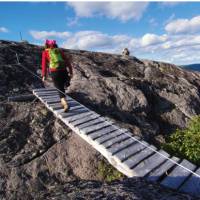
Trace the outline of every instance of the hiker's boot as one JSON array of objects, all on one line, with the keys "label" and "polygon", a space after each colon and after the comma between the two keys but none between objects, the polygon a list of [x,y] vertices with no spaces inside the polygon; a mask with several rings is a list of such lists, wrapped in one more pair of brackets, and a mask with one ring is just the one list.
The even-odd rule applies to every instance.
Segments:
[{"label": "hiker's boot", "polygon": [[69,109],[69,107],[65,99],[66,98],[61,98],[61,103],[64,108],[64,112],[67,112]]}]

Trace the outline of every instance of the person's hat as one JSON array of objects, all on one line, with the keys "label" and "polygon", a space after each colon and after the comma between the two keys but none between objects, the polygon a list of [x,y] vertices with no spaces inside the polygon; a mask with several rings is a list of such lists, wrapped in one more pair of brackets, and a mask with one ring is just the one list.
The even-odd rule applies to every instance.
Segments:
[{"label": "person's hat", "polygon": [[55,45],[56,44],[56,40],[46,40],[45,44],[48,45]]}]

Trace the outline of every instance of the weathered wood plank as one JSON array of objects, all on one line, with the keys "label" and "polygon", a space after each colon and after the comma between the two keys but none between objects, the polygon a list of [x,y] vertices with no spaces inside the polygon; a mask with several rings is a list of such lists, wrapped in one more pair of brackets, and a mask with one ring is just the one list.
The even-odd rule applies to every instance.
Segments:
[{"label": "weathered wood plank", "polygon": [[58,115],[61,115],[63,118],[71,116],[71,115],[80,114],[80,113],[88,111],[89,110],[85,108],[80,106],[76,106],[71,108],[70,109],[70,110],[66,112],[63,112],[63,109],[57,110],[54,112]]},{"label": "weathered wood plank", "polygon": [[50,104],[51,102],[56,103],[61,102],[60,98],[58,97],[54,97],[52,98],[41,98],[43,102]]},{"label": "weathered wood plank", "polygon": [[88,112],[85,112],[75,116],[69,117],[65,117],[68,121],[70,123],[78,121],[80,119],[82,119],[89,116],[93,114],[93,112],[88,110]]},{"label": "weathered wood plank", "polygon": [[53,90],[48,90],[34,91],[36,94],[51,93],[56,92],[58,93],[58,90],[57,89],[51,89]]},{"label": "weathered wood plank", "polygon": [[[61,102],[57,103],[54,103],[49,105],[49,107],[53,108],[52,109],[62,106]],[[71,107],[75,107],[73,106],[81,105],[75,102],[68,102],[68,105]]]},{"label": "weathered wood plank", "polygon": [[60,99],[59,95],[57,94],[52,94],[50,95],[44,95],[46,96],[38,95],[38,97],[39,97],[43,100],[48,100],[54,98],[59,98]]},{"label": "weathered wood plank", "polygon": [[[140,144],[141,143],[133,143],[132,145],[127,148],[122,150],[119,152],[118,152],[114,155],[119,161],[123,162],[128,159],[128,158],[132,156],[138,152],[146,148],[145,146]],[[148,145],[148,143],[144,143],[147,145]],[[126,165],[126,162],[125,163]]]},{"label": "weathered wood plank", "polygon": [[[63,109],[63,105],[62,107],[61,103],[59,103],[57,104],[47,106],[51,109],[56,110],[58,110]],[[70,106],[70,110],[73,110],[71,109],[75,107],[79,104],[75,104],[71,105],[68,106]]]},{"label": "weathered wood plank", "polygon": [[42,100],[46,102],[47,101],[48,103],[48,100],[54,99],[58,99],[60,102],[60,97],[57,95],[53,96],[41,97],[39,96]]},{"label": "weathered wood plank", "polygon": [[88,135],[90,133],[103,128],[112,125],[110,123],[106,122],[102,122],[98,124],[91,127],[88,127],[81,129],[81,132]]},{"label": "weathered wood plank", "polygon": [[[192,175],[184,184],[179,190],[179,191],[188,193],[196,197],[200,197],[200,177],[199,177],[195,175]],[[195,173],[199,175],[200,176],[200,168],[196,170]]]},{"label": "weathered wood plank", "polygon": [[92,126],[98,124],[103,123],[101,122],[105,122],[105,120],[101,117],[97,117],[92,119],[91,120],[86,122],[87,123],[83,123],[75,126],[78,128],[81,129]]},{"label": "weathered wood plank", "polygon": [[[155,152],[151,150],[152,149],[146,148],[141,151],[130,157],[126,160],[124,161],[124,165],[125,164],[130,168],[132,169],[133,168],[139,163],[147,157],[153,154]],[[155,148],[152,144],[150,147],[154,149],[155,150],[156,150],[156,146]]]},{"label": "weathered wood plank", "polygon": [[89,122],[92,123],[92,121],[100,117],[99,115],[93,114],[89,116],[87,116],[84,118],[82,118],[78,120],[72,122],[70,123],[76,127],[77,127],[81,128],[78,126],[83,125],[89,123]]},{"label": "weathered wood plank", "polygon": [[[59,97],[58,98],[50,99],[52,98],[46,99],[42,99],[42,101],[46,103],[50,106],[53,104],[60,103],[61,103],[61,101]],[[67,102],[68,104],[73,103],[74,103],[74,100],[67,100]],[[77,103],[76,103],[76,105],[81,105]]]},{"label": "weathered wood plank", "polygon": [[67,117],[65,118],[60,116],[62,115],[60,114],[66,114],[63,112],[64,113],[60,113],[57,115],[62,118],[61,119],[66,123],[69,123],[68,119],[69,117],[73,117],[81,114],[87,112],[85,111],[80,110],[76,110],[72,112],[68,112],[67,115]]},{"label": "weathered wood plank", "polygon": [[60,98],[58,93],[50,93],[48,94],[37,94],[37,96],[43,99],[56,98],[54,97],[59,98]]},{"label": "weathered wood plank", "polygon": [[[136,144],[136,141],[134,140],[133,139],[131,136],[130,138],[126,140],[121,142],[122,143],[118,143],[111,146],[113,147],[108,148],[108,151],[112,153],[112,155],[113,155],[126,149],[130,147],[128,146],[133,146],[131,145]],[[136,138],[136,139],[140,140],[140,138],[136,136],[134,138]],[[127,130],[125,130],[124,129],[123,134],[126,133]],[[127,133],[129,133],[128,131]]]},{"label": "weathered wood plank", "polygon": [[63,119],[67,118],[66,119],[68,122],[68,117],[72,116],[73,115],[79,115],[83,113],[86,113],[91,112],[87,109],[83,108],[75,110],[70,110],[66,113],[64,113],[64,112],[59,114]]},{"label": "weathered wood plank", "polygon": [[[163,175],[167,176],[167,174],[168,170],[169,170],[175,165],[172,161],[168,160],[165,162],[156,169],[154,171],[150,172],[150,173],[147,178],[148,181],[155,182],[159,180]],[[179,162],[180,160],[180,159],[176,157],[174,157],[170,158],[176,162]]]},{"label": "weathered wood plank", "polygon": [[58,105],[54,106],[56,105],[52,106],[48,106],[54,110],[58,110],[63,109],[63,106],[60,104]]},{"label": "weathered wood plank", "polygon": [[[96,131],[93,133],[89,134],[90,136],[90,138],[94,139],[92,140],[96,140],[96,139],[106,135],[114,131],[119,131],[117,127],[112,125],[113,126],[109,126],[102,129],[98,131]],[[121,131],[120,132],[121,134]]]},{"label": "weathered wood plank", "polygon": [[[54,110],[56,110],[63,107],[61,103],[61,102],[57,103],[51,104],[48,106]],[[70,107],[71,108],[80,104],[77,103],[71,102],[68,102],[68,104]]]},{"label": "weathered wood plank", "polygon": [[92,134],[89,136],[96,141],[100,144],[101,144],[109,140],[114,138],[115,137],[120,135],[124,133],[122,132],[126,132],[124,130],[118,129],[117,130],[116,126],[112,126],[108,127]]},{"label": "weathered wood plank", "polygon": [[[165,158],[170,156],[169,155],[166,151],[161,150],[158,152],[164,155],[164,156],[159,155],[161,154],[156,153],[151,156],[148,158],[144,160],[139,164],[135,167],[133,169],[136,174],[140,177],[142,177],[146,175],[151,171],[162,163],[168,159]],[[165,156],[166,156],[167,157],[163,157]]]},{"label": "weathered wood plank", "polygon": [[47,87],[49,88],[40,88],[36,89],[38,88],[33,89],[33,91],[34,93],[42,91],[57,91],[56,88],[52,87]]},{"label": "weathered wood plank", "polygon": [[124,134],[122,134],[114,138],[103,143],[102,144],[105,148],[109,148],[110,147],[116,143],[118,143],[127,139],[130,138],[130,137]]},{"label": "weathered wood plank", "polygon": [[[69,111],[66,113],[69,113],[73,111],[74,110],[83,109],[83,107],[79,105],[76,106],[72,107],[71,107]],[[62,113],[63,112],[63,108],[61,109],[55,110],[56,113],[59,114],[57,113]],[[50,106],[50,108],[51,108],[51,107]]]},{"label": "weathered wood plank", "polygon": [[[44,100],[55,99],[55,98],[60,100],[60,99],[59,95],[58,95],[54,94],[56,95],[44,96],[45,97],[37,95],[39,97]],[[66,97],[65,96],[66,101],[74,101],[75,102],[73,99]]]},{"label": "weathered wood plank", "polygon": [[55,91],[55,92],[41,93],[36,93],[38,96],[42,97],[46,98],[44,97],[55,96],[55,95],[59,96],[59,93]]},{"label": "weathered wood plank", "polygon": [[[174,189],[178,189],[181,185],[188,177],[191,173],[187,170],[179,166],[176,166],[172,172],[165,178],[164,179],[161,183],[163,185],[170,188]],[[196,166],[189,162],[190,161],[184,160],[179,164],[193,171],[196,167]]]},{"label": "weathered wood plank", "polygon": [[127,148],[133,144],[134,142],[135,144],[135,140],[134,140],[131,138],[130,138],[126,140],[115,144],[113,145],[111,146],[113,147],[108,148],[108,151],[112,153],[112,154],[116,154],[116,153],[121,151],[122,150]]}]

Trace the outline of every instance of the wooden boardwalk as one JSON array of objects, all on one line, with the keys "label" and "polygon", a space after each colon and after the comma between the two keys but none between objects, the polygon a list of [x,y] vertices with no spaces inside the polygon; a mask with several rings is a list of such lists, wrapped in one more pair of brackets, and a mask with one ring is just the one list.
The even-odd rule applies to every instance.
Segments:
[{"label": "wooden boardwalk", "polygon": [[[200,168],[186,160],[182,160],[176,157],[171,156],[166,152],[162,150],[157,150],[155,146],[151,145],[137,137],[132,135],[128,130],[119,128],[119,127],[93,111],[68,96],[66,96],[68,102],[70,106],[70,110],[65,114],[63,111],[58,94],[55,88],[42,88],[33,90],[33,94],[40,99],[41,102],[45,104],[46,107],[54,113],[56,117],[60,119],[77,134],[90,144],[106,158],[109,162],[113,166],[128,177],[132,177],[136,176],[141,177],[145,177],[148,181],[157,182],[164,186],[198,197],[200,197],[200,178],[190,171],[194,172],[200,176]],[[179,163],[182,167],[176,164],[175,162]],[[188,171],[184,168],[190,169]]]}]

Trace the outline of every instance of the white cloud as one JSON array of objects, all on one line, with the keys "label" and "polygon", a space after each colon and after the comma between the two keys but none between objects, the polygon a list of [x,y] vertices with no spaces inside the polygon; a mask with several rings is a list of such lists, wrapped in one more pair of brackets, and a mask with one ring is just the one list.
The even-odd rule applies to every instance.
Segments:
[{"label": "white cloud", "polygon": [[160,36],[153,34],[148,34],[150,33],[146,34],[142,37],[141,41],[141,45],[144,46],[146,46],[158,44],[163,42],[166,41],[167,37],[166,35]]},{"label": "white cloud", "polygon": [[[103,52],[120,54],[123,48],[126,47],[131,51],[131,55],[141,58],[151,59],[168,62],[172,62],[178,64],[187,64],[191,63],[200,62],[200,36],[194,34],[180,35],[166,35],[168,34],[159,35],[148,33],[138,38],[133,37],[126,35],[111,35],[107,34],[97,31],[86,31],[88,30],[71,33],[64,34],[65,37],[61,38],[63,42],[59,46],[69,49],[75,49],[96,51]],[[32,35],[36,40],[41,41],[41,39],[50,34],[39,34],[39,36]],[[62,32],[55,32],[60,34],[52,34],[56,38],[60,38]],[[42,33],[39,31],[34,31],[37,33]],[[45,33],[49,32],[43,31]]]},{"label": "white cloud", "polygon": [[6,33],[10,31],[8,29],[4,27],[0,27],[0,32]]},{"label": "white cloud", "polygon": [[97,15],[104,16],[105,16],[112,19],[119,19],[124,22],[132,19],[135,20],[139,20],[142,16],[148,5],[148,2],[70,2],[67,4],[73,8],[75,12],[77,17],[92,17]]},{"label": "white cloud", "polygon": [[65,39],[69,37],[70,35],[70,33],[68,32],[63,32],[49,31],[50,32],[46,31],[38,31],[33,30],[29,31],[29,32],[33,38],[39,40],[43,40],[49,38],[58,38]]},{"label": "white cloud", "polygon": [[90,50],[91,49],[98,49],[105,48],[111,46],[112,46],[113,42],[112,37],[109,36],[100,32],[94,31],[81,31],[72,35],[68,40],[64,42],[62,46],[67,48],[84,49]]},{"label": "white cloud", "polygon": [[180,34],[184,33],[186,34],[191,33],[195,33],[200,31],[200,16],[197,16],[193,18],[189,20],[190,19],[179,19],[172,21],[165,26],[165,29],[168,33],[173,34]]},{"label": "white cloud", "polygon": [[132,55],[137,56],[144,58],[153,59],[168,62],[180,63],[184,63],[188,64],[193,58],[193,61],[200,59],[193,53],[192,57],[189,52],[200,51],[200,36],[196,36],[192,35],[185,37],[183,35],[177,36],[160,35],[152,34],[148,33],[143,36],[139,38],[136,38],[125,35],[110,35],[95,31],[81,31],[71,35],[67,40],[63,42],[62,47],[66,48],[87,50],[104,52],[111,53],[116,53],[120,54],[124,47],[128,47]]}]

